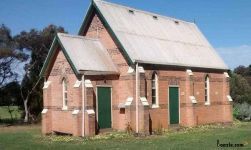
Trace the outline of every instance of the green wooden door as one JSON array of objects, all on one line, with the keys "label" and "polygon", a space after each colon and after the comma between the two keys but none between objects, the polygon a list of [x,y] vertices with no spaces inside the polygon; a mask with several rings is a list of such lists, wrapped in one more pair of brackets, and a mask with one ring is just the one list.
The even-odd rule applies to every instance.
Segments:
[{"label": "green wooden door", "polygon": [[109,87],[98,87],[97,91],[98,93],[98,124],[100,129],[111,128],[111,88]]},{"label": "green wooden door", "polygon": [[169,87],[169,108],[170,124],[179,124],[179,88],[177,87]]}]

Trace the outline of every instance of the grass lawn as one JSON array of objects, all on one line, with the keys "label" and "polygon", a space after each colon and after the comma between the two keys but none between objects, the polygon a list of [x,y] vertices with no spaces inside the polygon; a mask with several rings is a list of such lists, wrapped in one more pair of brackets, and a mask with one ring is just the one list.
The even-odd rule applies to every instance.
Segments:
[{"label": "grass lawn", "polygon": [[[41,134],[41,129],[40,125],[24,126],[0,127],[0,150],[17,149],[76,149],[145,149],[143,150],[161,149],[218,149],[217,144],[217,139],[221,143],[244,144],[244,149],[251,149],[251,122],[237,123],[231,126],[214,125],[210,125],[193,128],[189,128],[183,129],[178,132],[169,131],[160,136],[154,136],[142,137],[138,138],[128,135],[124,133],[112,133],[105,135],[100,135],[90,139],[85,139],[77,137],[65,136],[55,136],[57,135],[43,136]],[[228,149],[234,149],[232,148],[225,148]]]},{"label": "grass lawn", "polygon": [[[0,119],[11,119],[10,113],[8,111],[8,106],[0,106]],[[18,108],[18,106],[10,106],[10,109],[14,111],[12,113],[13,119],[20,119],[21,117],[21,113],[22,113]]]}]

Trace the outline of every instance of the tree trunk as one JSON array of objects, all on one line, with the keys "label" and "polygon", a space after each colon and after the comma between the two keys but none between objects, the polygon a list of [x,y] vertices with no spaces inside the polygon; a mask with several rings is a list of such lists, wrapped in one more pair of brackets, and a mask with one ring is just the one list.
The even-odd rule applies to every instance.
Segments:
[{"label": "tree trunk", "polygon": [[12,110],[11,111],[9,104],[8,106],[8,110],[11,117],[11,121],[13,121]]},{"label": "tree trunk", "polygon": [[25,98],[24,97],[22,89],[22,85],[20,89],[21,93],[21,96],[23,100],[24,104],[25,112],[25,116],[24,121],[26,124],[29,120],[29,114],[28,105],[28,101],[30,96],[33,92],[37,85],[38,85],[41,78],[40,77],[32,88],[30,92],[29,90]]},{"label": "tree trunk", "polygon": [[27,102],[28,104],[28,99],[25,99],[24,101],[25,115],[24,122],[27,123],[28,121],[29,114],[28,109]]}]

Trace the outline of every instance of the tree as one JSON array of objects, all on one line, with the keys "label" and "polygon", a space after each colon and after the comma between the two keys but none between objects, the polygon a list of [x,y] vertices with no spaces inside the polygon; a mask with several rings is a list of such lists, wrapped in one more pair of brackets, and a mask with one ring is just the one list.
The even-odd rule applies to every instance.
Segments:
[{"label": "tree", "polygon": [[251,88],[246,79],[240,75],[238,74],[233,73],[231,76],[230,87],[231,90],[230,91],[232,97],[235,103],[241,103],[246,102],[250,104],[251,104]]},{"label": "tree", "polygon": [[241,66],[239,66],[234,69],[234,73],[241,75],[247,80],[250,86],[251,86],[251,65],[247,66],[249,67]]},{"label": "tree", "polygon": [[16,80],[17,76],[18,76],[14,69],[13,70],[14,65],[18,62],[27,60],[28,56],[22,51],[17,50],[16,47],[17,45],[14,39],[12,38],[10,30],[4,25],[1,25],[0,28],[0,89],[2,88],[9,82]]},{"label": "tree", "polygon": [[16,102],[20,99],[20,95],[18,91],[17,93],[17,89],[19,88],[19,83],[15,80],[17,80],[18,74],[16,73],[15,66],[16,65],[20,62],[26,61],[28,59],[28,55],[27,55],[22,51],[16,49],[17,45],[17,44],[11,35],[11,32],[9,28],[4,25],[1,25],[0,28],[0,105],[8,106],[8,111],[10,114],[12,121],[13,121],[12,113],[13,111],[10,106],[19,104]]},{"label": "tree", "polygon": [[243,76],[251,76],[251,65],[250,65],[247,67],[241,65],[241,66],[236,67],[234,70],[234,72]]},{"label": "tree", "polygon": [[0,105],[3,106],[9,106],[7,107],[8,109],[9,114],[10,113],[11,119],[13,122],[13,117],[12,113],[14,110],[10,107],[13,106],[19,106],[21,105],[20,100],[21,100],[20,91],[19,92],[20,88],[20,84],[16,81],[12,82],[11,82],[5,85],[0,91],[0,100],[1,98]]},{"label": "tree", "polygon": [[29,63],[25,66],[25,72],[24,77],[21,84],[21,95],[23,100],[25,113],[24,122],[28,122],[30,116],[33,120],[35,120],[42,110],[42,87],[43,83],[41,78],[39,78],[39,74],[49,50],[53,39],[54,38],[56,33],[59,32],[65,32],[64,28],[55,26],[56,25],[50,25],[41,31],[40,31],[33,29],[28,32],[23,31],[18,35],[14,38],[19,43],[18,48],[22,50],[25,49],[29,50],[31,53],[31,59]]},{"label": "tree", "polygon": [[245,66],[241,65],[239,66],[234,69],[234,73],[244,76],[247,74],[247,68]]}]

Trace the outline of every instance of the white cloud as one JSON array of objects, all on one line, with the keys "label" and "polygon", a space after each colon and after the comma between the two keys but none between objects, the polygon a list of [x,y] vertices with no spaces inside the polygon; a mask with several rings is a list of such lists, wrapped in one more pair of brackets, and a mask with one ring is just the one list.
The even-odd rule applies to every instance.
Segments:
[{"label": "white cloud", "polygon": [[251,64],[251,45],[240,45],[242,46],[230,47],[226,47],[216,48],[216,49],[219,54],[223,59],[227,65],[228,65],[230,69],[233,69],[238,66],[241,65],[247,66]]}]

